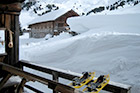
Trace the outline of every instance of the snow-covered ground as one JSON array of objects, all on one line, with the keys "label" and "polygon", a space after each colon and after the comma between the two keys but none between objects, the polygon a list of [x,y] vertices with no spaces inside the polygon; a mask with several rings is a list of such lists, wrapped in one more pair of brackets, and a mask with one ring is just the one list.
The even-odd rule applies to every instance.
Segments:
[{"label": "snow-covered ground", "polygon": [[[81,73],[84,71],[96,71],[96,77],[102,74],[110,74],[111,81],[113,81],[131,85],[132,87],[132,93],[140,93],[140,56],[140,15],[139,8],[140,10],[140,5],[131,8],[130,7],[109,12],[105,11],[102,15],[93,15],[74,18],[71,18],[67,21],[73,31],[75,31],[82,34],[73,37],[67,33],[63,33],[60,35],[53,38],[49,38],[47,41],[45,38],[41,39],[37,39],[29,38],[29,35],[27,33],[20,37],[20,59],[27,60],[36,63],[40,65],[52,67],[61,69],[65,70],[69,72],[71,71]],[[24,11],[21,14],[22,18],[20,19],[23,23],[22,26],[27,25],[28,21],[35,17],[29,18],[29,14]],[[46,93],[49,93],[47,87],[40,84],[39,85],[35,83],[30,83]],[[28,69],[25,70],[31,71],[36,74],[44,76],[44,74]],[[0,53],[4,48],[0,42]],[[45,76],[48,78],[51,76]],[[45,36],[48,37],[50,36]]]},{"label": "snow-covered ground", "polygon": [[[98,76],[102,74],[110,74],[111,81],[119,82],[122,83],[132,85],[132,93],[139,93],[140,91],[140,69],[139,71],[140,65],[140,52],[139,54],[140,48],[140,30],[139,32],[140,26],[140,18],[139,20],[140,14],[138,13],[134,14],[116,15],[94,15],[86,17],[82,17],[72,18],[68,20],[68,22],[73,30],[81,33],[80,35],[73,37],[66,33],[63,33],[59,36],[45,40],[45,38],[41,39],[35,39],[23,38],[24,36],[20,39],[20,59],[25,59],[41,65],[44,65],[66,70],[75,72],[80,73],[84,71],[94,71],[96,72],[96,76]],[[42,88],[45,92],[49,89]]]}]

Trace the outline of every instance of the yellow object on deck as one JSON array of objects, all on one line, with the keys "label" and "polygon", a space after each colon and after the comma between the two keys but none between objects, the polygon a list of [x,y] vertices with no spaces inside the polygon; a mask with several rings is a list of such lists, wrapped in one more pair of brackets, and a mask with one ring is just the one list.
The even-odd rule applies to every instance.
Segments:
[{"label": "yellow object on deck", "polygon": [[[92,83],[91,81],[87,86],[87,87],[83,89],[84,92],[91,93],[99,93],[99,91],[100,91],[109,83],[110,79],[109,73],[108,75],[103,75],[103,79],[104,79],[100,84],[98,80],[100,79],[98,77],[95,81],[94,79]],[[92,86],[96,87],[93,89],[92,90],[93,87]],[[89,88],[91,88],[90,92],[89,89]],[[97,83],[98,83],[98,84],[97,85]]]},{"label": "yellow object on deck", "polygon": [[[95,72],[88,72],[89,78],[88,76],[85,80],[84,77],[84,75],[77,79],[82,82],[79,83],[79,84],[74,85],[72,84],[77,82],[75,81],[74,81],[68,85],[75,87],[73,88],[80,88],[85,85],[94,78],[95,74]],[[82,79],[83,79],[83,80],[82,81]]]}]

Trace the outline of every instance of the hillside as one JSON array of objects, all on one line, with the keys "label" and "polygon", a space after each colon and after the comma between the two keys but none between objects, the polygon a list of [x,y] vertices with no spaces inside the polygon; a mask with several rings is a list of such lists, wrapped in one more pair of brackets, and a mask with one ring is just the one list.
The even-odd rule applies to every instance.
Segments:
[{"label": "hillside", "polygon": [[[34,19],[39,16],[41,16],[49,12],[54,11],[60,9],[64,9],[68,10],[72,9],[78,13],[80,15],[98,14],[107,14],[111,12],[116,12],[117,10],[121,10],[131,8],[136,6],[139,5],[140,0],[93,0],[95,1],[87,0],[57,0],[58,1],[54,0],[34,0],[30,1],[26,0],[27,1],[23,3],[22,8],[23,8],[20,15],[20,21],[22,29],[25,28],[27,29],[28,25],[28,23]],[[28,20],[23,20],[26,18]]]}]

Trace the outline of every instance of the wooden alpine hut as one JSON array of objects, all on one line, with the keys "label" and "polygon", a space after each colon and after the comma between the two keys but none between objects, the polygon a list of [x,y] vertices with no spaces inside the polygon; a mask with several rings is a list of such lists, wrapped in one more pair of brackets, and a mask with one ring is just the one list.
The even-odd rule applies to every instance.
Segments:
[{"label": "wooden alpine hut", "polygon": [[44,15],[34,19],[33,21],[29,23],[29,25],[30,23],[29,28],[31,28],[31,30],[30,37],[37,38],[42,38],[46,36],[46,34],[57,35],[63,31],[66,31],[69,26],[68,25],[66,22],[67,18],[76,16],[80,16],[73,10],[59,9],[60,10],[56,10],[48,13]]}]

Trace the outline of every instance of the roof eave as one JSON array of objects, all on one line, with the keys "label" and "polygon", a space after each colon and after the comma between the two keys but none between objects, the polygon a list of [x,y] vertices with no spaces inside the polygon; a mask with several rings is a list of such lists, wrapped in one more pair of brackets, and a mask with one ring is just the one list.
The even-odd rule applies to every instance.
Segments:
[{"label": "roof eave", "polygon": [[0,0],[0,4],[6,4],[17,3],[21,3],[25,1],[26,0]]},{"label": "roof eave", "polygon": [[37,22],[38,23],[29,24],[29,27],[31,27],[31,26],[43,23],[52,22],[56,21],[54,20],[49,20],[49,21]]}]

